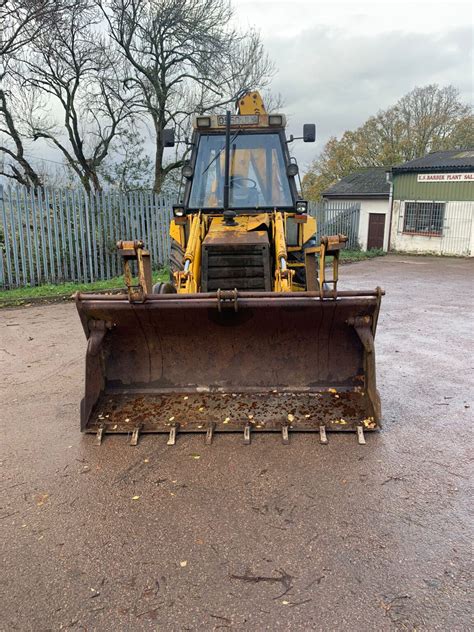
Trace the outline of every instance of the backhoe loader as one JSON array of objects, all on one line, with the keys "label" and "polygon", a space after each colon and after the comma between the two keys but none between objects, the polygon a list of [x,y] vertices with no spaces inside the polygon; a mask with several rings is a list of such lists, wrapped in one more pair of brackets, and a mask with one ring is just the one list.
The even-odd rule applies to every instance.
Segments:
[{"label": "backhoe loader", "polygon": [[[365,443],[364,431],[380,427],[380,400],[376,385],[374,339],[383,290],[338,291],[339,256],[347,238],[342,234],[323,236],[316,242],[316,222],[297,190],[298,166],[289,156],[285,116],[266,112],[259,92],[249,92],[238,99],[236,114],[194,116],[190,160],[183,166],[184,201],[174,206],[170,228],[171,248],[171,282],[152,285],[150,254],[142,241],[120,241],[117,246],[124,265],[126,290],[112,295],[77,293],[76,304],[88,342],[86,360],[85,395],[81,405],[81,431],[95,433],[98,444],[106,433],[126,433],[134,446],[142,433],[166,433],[172,446],[181,432],[201,432],[209,445],[216,432],[240,432],[247,445],[255,432],[274,431],[286,444],[294,431],[316,431],[321,443],[327,443],[327,431],[354,431],[360,443]],[[315,141],[315,125],[304,125],[302,139],[307,142]]]}]

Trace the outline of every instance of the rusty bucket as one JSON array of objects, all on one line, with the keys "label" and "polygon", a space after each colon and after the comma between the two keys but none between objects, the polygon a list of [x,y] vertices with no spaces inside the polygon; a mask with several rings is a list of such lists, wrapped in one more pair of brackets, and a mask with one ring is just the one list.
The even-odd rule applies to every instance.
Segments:
[{"label": "rusty bucket", "polygon": [[214,431],[243,431],[247,442],[252,431],[281,431],[285,441],[290,431],[319,431],[325,439],[325,431],[372,430],[380,426],[380,399],[376,388],[374,339],[382,291],[341,292],[323,297],[310,292],[280,294],[268,292],[146,295],[141,302],[130,302],[127,294],[111,295],[77,294],[76,302],[88,342],[86,361],[85,392],[81,407],[81,430],[98,434],[99,441],[104,433],[129,433],[136,444],[140,433],[167,432],[173,443],[177,432],[205,432],[210,442]]}]

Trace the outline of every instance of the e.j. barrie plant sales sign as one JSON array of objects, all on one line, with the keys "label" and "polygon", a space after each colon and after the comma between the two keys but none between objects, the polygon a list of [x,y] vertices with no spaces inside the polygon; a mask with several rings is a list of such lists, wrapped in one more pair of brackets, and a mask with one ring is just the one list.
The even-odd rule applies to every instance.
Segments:
[{"label": "e.j. barrie plant sales sign", "polygon": [[417,179],[418,182],[463,182],[470,181],[474,182],[474,173],[435,173],[431,174],[418,174]]}]

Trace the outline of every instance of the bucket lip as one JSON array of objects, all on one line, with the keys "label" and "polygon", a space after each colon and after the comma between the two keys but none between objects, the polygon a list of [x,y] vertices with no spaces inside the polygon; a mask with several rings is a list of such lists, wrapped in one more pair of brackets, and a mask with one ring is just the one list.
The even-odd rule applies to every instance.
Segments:
[{"label": "bucket lip", "polygon": [[[373,290],[362,290],[326,291],[321,295],[317,292],[300,291],[296,292],[236,292],[236,299],[239,303],[256,304],[264,302],[268,304],[282,304],[305,303],[312,304],[316,301],[327,302],[337,302],[343,299],[378,299],[386,293],[380,287]],[[146,294],[142,302],[131,302],[126,293],[114,294],[78,292],[75,299],[78,304],[89,301],[115,303],[119,302],[138,306],[152,303],[173,304],[201,303],[206,302],[210,305],[215,305],[219,298],[217,292],[207,293],[193,293],[186,294],[182,293],[168,294]]]}]

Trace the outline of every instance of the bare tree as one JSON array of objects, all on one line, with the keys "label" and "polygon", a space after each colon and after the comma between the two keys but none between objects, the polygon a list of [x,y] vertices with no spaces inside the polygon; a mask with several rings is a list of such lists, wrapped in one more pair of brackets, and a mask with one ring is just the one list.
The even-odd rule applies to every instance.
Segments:
[{"label": "bare tree", "polygon": [[61,6],[59,0],[0,0],[0,58],[3,70],[3,62],[17,53],[37,37],[46,24],[53,22]]},{"label": "bare tree", "polygon": [[191,112],[202,112],[214,110],[234,101],[244,88],[253,89],[265,86],[272,76],[273,68],[264,51],[258,34],[253,32],[243,35],[230,26],[233,14],[229,0],[97,0],[108,24],[110,36],[118,45],[131,70],[126,85],[139,91],[138,105],[151,118],[156,138],[154,162],[154,191],[159,192],[167,173],[181,166],[182,160],[164,161],[163,130],[171,124],[185,134]]},{"label": "bare tree", "polygon": [[[23,185],[37,187],[42,186],[42,178],[28,158],[25,145],[28,139],[26,129],[20,113],[29,110],[31,102],[27,94],[11,81],[7,84],[5,76],[0,91],[0,154],[3,159],[0,163],[0,175],[14,180]],[[40,103],[39,96],[36,105]],[[15,111],[15,116],[11,113]]]},{"label": "bare tree", "polygon": [[63,124],[59,125],[53,116],[45,117],[33,112],[29,122],[33,138],[47,140],[61,152],[69,166],[79,178],[87,192],[101,190],[99,170],[110,150],[111,144],[122,128],[127,118],[131,116],[130,106],[133,95],[130,90],[127,97],[123,92],[123,83],[120,74],[123,64],[105,42],[99,28],[100,17],[95,9],[87,0],[75,3],[47,33],[41,33],[31,45],[31,53],[22,60],[26,69],[25,82],[48,96],[53,104],[59,105],[62,110]]},{"label": "bare tree", "polygon": [[[20,104],[11,88],[16,87],[12,78],[12,66],[15,62],[16,55],[22,52],[38,35],[45,28],[52,23],[60,11],[60,5],[58,0],[0,0],[0,151],[1,163],[0,174],[26,185],[39,186],[42,179],[26,156],[25,147],[25,135],[23,127],[16,114]],[[8,159],[5,166],[5,155]]]}]

